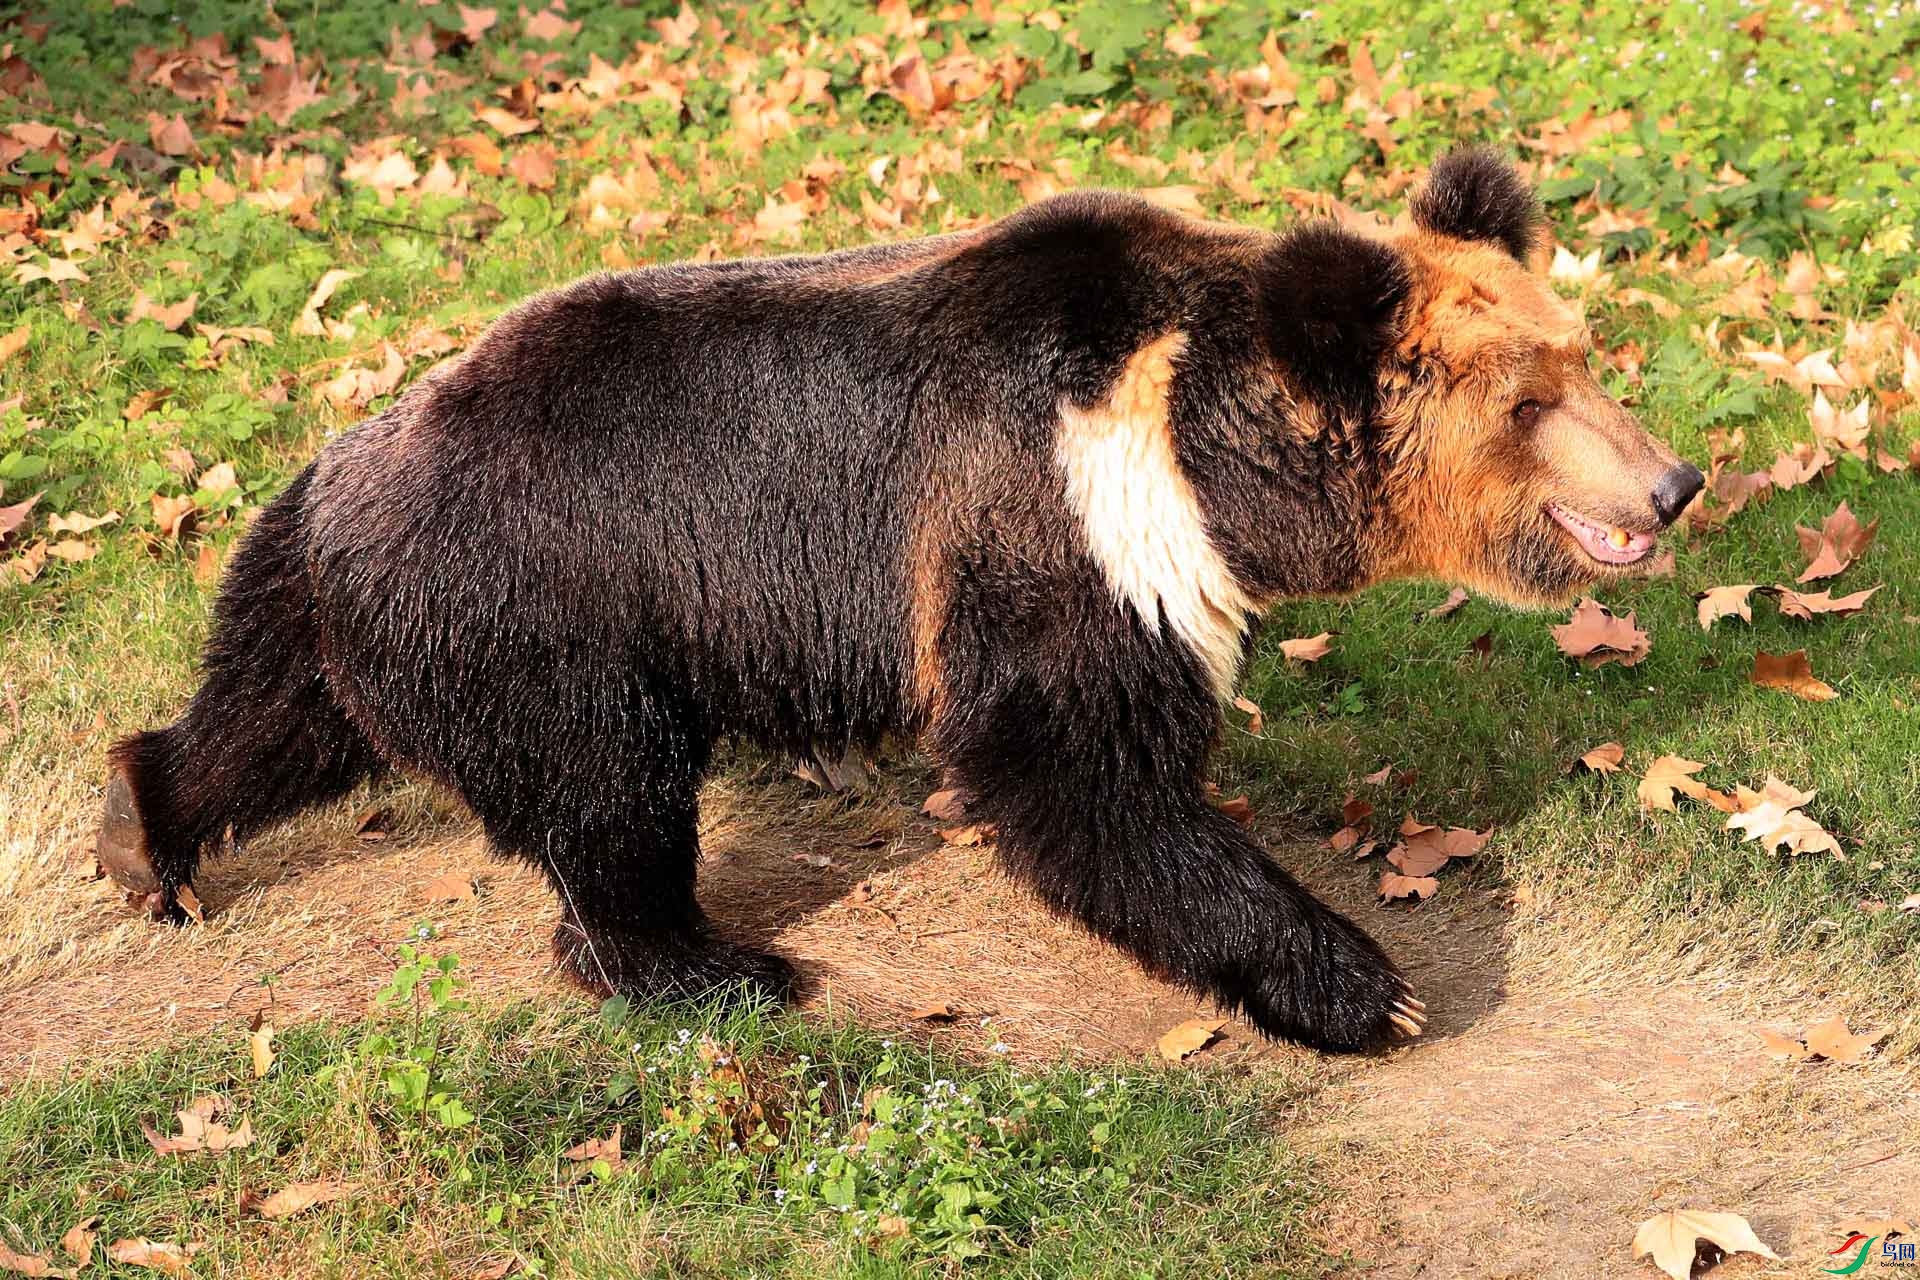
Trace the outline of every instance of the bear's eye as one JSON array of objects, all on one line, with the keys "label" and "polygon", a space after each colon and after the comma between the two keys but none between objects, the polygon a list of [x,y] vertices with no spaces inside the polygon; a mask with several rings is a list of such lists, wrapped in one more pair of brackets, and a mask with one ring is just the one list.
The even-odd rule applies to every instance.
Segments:
[{"label": "bear's eye", "polygon": [[1538,401],[1529,399],[1521,402],[1512,410],[1515,423],[1522,428],[1532,428],[1537,422],[1543,408]]}]

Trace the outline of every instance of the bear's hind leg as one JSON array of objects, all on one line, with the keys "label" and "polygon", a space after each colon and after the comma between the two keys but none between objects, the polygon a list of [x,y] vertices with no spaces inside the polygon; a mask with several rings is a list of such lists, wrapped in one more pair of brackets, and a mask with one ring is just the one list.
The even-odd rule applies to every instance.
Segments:
[{"label": "bear's hind leg", "polygon": [[778,1002],[791,995],[796,974],[783,958],[726,940],[715,932],[696,899],[698,769],[704,766],[705,750],[679,738],[669,746],[656,742],[606,744],[593,752],[597,760],[573,759],[552,786],[508,797],[487,793],[467,795],[499,851],[525,858],[544,869],[562,908],[552,947],[562,970],[591,990],[651,1001],[745,996]]},{"label": "bear's hind leg", "polygon": [[203,851],[230,830],[238,840],[318,804],[338,798],[386,766],[367,738],[340,709],[323,674],[317,651],[312,590],[307,576],[301,508],[308,477],[304,474],[264,510],[235,554],[221,587],[203,666],[203,682],[176,723],[162,729],[137,733],[114,744],[97,852],[104,870],[142,899],[154,916],[184,922],[176,896],[192,879]]}]

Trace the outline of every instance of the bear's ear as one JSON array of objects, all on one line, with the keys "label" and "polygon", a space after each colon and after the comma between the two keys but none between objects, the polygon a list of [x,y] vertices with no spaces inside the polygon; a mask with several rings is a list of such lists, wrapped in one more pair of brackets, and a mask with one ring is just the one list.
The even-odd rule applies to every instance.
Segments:
[{"label": "bear's ear", "polygon": [[1513,258],[1524,263],[1534,244],[1541,212],[1531,189],[1510,162],[1491,148],[1470,148],[1453,151],[1433,165],[1426,183],[1412,199],[1411,210],[1415,223],[1428,231],[1468,241],[1488,241],[1500,244]]},{"label": "bear's ear", "polygon": [[1293,228],[1268,251],[1261,265],[1260,289],[1271,347],[1297,387],[1336,408],[1363,414],[1371,402],[1382,358],[1398,343],[1405,323],[1404,309],[1413,288],[1410,268],[1399,251],[1382,242],[1342,229],[1327,221]]}]

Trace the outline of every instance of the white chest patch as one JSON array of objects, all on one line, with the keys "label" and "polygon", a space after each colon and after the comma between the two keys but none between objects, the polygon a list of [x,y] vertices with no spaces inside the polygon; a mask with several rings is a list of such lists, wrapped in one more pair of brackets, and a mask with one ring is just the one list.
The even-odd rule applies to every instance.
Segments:
[{"label": "white chest patch", "polygon": [[1203,662],[1220,697],[1230,697],[1237,676],[1248,613],[1255,607],[1210,541],[1194,490],[1176,459],[1169,420],[1168,399],[1174,361],[1186,344],[1186,334],[1175,332],[1153,342],[1132,356],[1107,400],[1088,409],[1062,403],[1055,455],[1065,477],[1067,499],[1117,600],[1134,608],[1150,628],[1159,629],[1162,620]]}]

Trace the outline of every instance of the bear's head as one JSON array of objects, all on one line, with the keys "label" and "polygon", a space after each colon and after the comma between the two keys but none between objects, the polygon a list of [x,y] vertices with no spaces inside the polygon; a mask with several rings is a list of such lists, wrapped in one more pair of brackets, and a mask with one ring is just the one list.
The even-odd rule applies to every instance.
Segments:
[{"label": "bear's head", "polygon": [[1526,264],[1539,219],[1535,198],[1517,172],[1493,152],[1468,149],[1440,160],[1400,223],[1374,233],[1315,223],[1290,232],[1268,253],[1263,284],[1272,346],[1310,426],[1348,438],[1374,478],[1361,531],[1368,579],[1421,575],[1456,583],[1511,604],[1537,606],[1561,603],[1596,578],[1626,571],[1653,556],[1657,534],[1677,518],[1703,484],[1701,473],[1652,436],[1599,385],[1589,367],[1590,336],[1580,317]]}]

